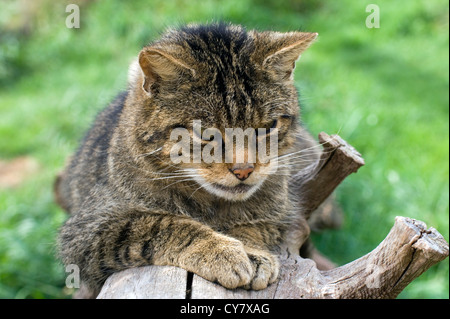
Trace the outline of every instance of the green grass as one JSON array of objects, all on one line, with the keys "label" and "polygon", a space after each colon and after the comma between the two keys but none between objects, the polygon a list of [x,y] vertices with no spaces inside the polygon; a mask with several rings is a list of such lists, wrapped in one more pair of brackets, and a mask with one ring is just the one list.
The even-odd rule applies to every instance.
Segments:
[{"label": "green grass", "polygon": [[[11,159],[24,154],[38,159],[41,169],[16,189],[0,190],[0,298],[67,298],[64,269],[55,258],[55,235],[66,216],[52,201],[52,181],[74,149],[96,113],[108,103],[118,91],[126,87],[127,66],[142,46],[156,37],[168,26],[189,22],[205,22],[220,19],[243,24],[249,28],[268,29],[283,31],[300,29],[319,32],[319,39],[302,57],[296,68],[296,80],[301,92],[303,122],[315,135],[321,131],[339,134],[361,152],[366,162],[359,172],[349,177],[338,189],[337,197],[345,213],[344,228],[313,236],[321,251],[340,264],[353,260],[372,250],[387,235],[397,215],[417,218],[438,229],[449,240],[449,149],[448,4],[440,0],[411,2],[377,1],[381,16],[379,29],[365,28],[366,5],[374,1],[264,1],[260,0],[200,1],[105,1],[91,2],[81,6],[81,29],[65,28],[65,5],[41,0],[36,5],[31,32],[25,35],[21,23],[20,7],[13,1],[6,1],[0,16],[0,159]],[[448,259],[432,268],[408,286],[400,298],[449,298],[449,264]]]}]

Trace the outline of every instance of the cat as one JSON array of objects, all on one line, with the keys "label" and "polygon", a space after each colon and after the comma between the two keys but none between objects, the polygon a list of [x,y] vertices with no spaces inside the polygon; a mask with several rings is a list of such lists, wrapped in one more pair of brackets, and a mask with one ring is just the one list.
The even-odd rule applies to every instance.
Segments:
[{"label": "cat", "polygon": [[[59,255],[64,264],[74,264],[79,267],[81,280],[93,297],[97,294],[108,276],[124,269],[148,265],[176,265],[227,288],[263,289],[276,280],[279,273],[278,249],[288,236],[288,230],[301,219],[301,201],[288,186],[290,176],[317,158],[315,143],[306,131],[300,126],[298,94],[292,77],[296,61],[317,37],[317,33],[302,32],[248,31],[242,26],[225,23],[205,24],[192,24],[168,30],[162,37],[142,49],[129,70],[128,88],[100,113],[75,154],[55,182],[56,201],[71,215],[60,229],[58,240]],[[196,163],[188,162],[174,163],[169,156],[177,141],[170,138],[171,132],[176,128],[186,130],[202,148],[212,141],[195,131],[192,122],[200,119],[203,127],[214,128],[223,134],[222,146],[235,142],[224,135],[225,128],[264,128],[266,133],[256,138],[267,140],[276,133],[277,161],[237,162],[235,156],[231,162]],[[308,236],[310,229],[300,229],[304,236]],[[194,141],[188,145],[192,152]]]}]

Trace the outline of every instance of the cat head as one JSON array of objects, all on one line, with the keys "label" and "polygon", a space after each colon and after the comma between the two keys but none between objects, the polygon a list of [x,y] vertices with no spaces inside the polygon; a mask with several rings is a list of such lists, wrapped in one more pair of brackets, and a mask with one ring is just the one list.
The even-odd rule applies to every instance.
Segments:
[{"label": "cat head", "polygon": [[[298,127],[299,115],[298,97],[293,82],[295,63],[301,54],[317,38],[317,33],[293,32],[288,33],[247,31],[241,26],[219,23],[207,25],[189,25],[183,28],[170,30],[159,40],[143,48],[137,60],[130,69],[129,77],[130,93],[129,102],[134,111],[133,127],[136,156],[147,154],[141,162],[162,181],[170,182],[179,187],[190,187],[197,192],[204,192],[230,200],[246,200],[272,175],[276,174],[276,159],[287,152],[293,144]],[[232,129],[236,133],[244,132],[244,143],[238,141],[238,137],[229,134]],[[269,148],[276,144],[275,155]],[[214,159],[205,161],[208,154]]]}]

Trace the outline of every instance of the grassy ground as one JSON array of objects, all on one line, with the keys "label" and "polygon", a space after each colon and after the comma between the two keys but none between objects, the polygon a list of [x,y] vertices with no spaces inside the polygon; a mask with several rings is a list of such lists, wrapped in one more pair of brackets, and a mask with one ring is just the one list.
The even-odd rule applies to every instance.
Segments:
[{"label": "grassy ground", "polygon": [[[395,1],[376,1],[380,9],[380,29],[370,29],[365,26],[366,5],[375,1],[294,1],[232,0],[220,2],[211,0],[193,1],[69,1],[81,4],[81,29],[68,29],[65,25],[65,4],[43,0],[33,1],[34,7],[21,8],[18,1],[3,1],[0,16],[0,160],[9,160],[22,156],[30,156],[39,163],[39,169],[16,188],[0,188],[0,298],[65,298],[70,291],[64,288],[65,271],[55,258],[55,234],[66,216],[52,201],[52,182],[97,112],[109,102],[119,90],[125,87],[128,64],[143,45],[156,37],[165,27],[186,22],[204,22],[220,19],[243,24],[249,28],[285,30],[300,29],[319,32],[319,40],[304,54],[296,70],[297,83],[300,90],[304,124],[315,134],[321,131],[339,134],[357,148],[366,160],[366,166],[346,180],[338,189],[337,197],[345,212],[345,222],[342,229],[313,236],[319,248],[340,265],[371,251],[385,237],[397,215],[417,218],[438,229],[449,240],[449,144],[448,3],[440,0],[403,2]],[[449,298],[449,264],[448,259],[427,272],[405,289],[401,298]]]}]

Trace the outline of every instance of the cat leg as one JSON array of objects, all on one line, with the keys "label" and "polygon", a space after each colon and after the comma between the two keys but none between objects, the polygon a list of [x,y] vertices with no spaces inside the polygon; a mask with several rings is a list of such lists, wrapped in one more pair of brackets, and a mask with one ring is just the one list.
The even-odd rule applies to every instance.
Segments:
[{"label": "cat leg", "polygon": [[216,281],[227,288],[234,288],[247,285],[251,282],[255,271],[253,254],[248,255],[243,244],[238,240],[214,231],[209,227],[185,216],[178,216],[165,213],[138,212],[114,213],[109,211],[85,214],[79,213],[75,214],[69,218],[62,228],[59,238],[60,246],[60,253],[65,264],[76,264],[80,269],[81,280],[94,290],[98,290],[110,274],[126,269],[147,265],[169,265],[181,267],[211,281]]}]

